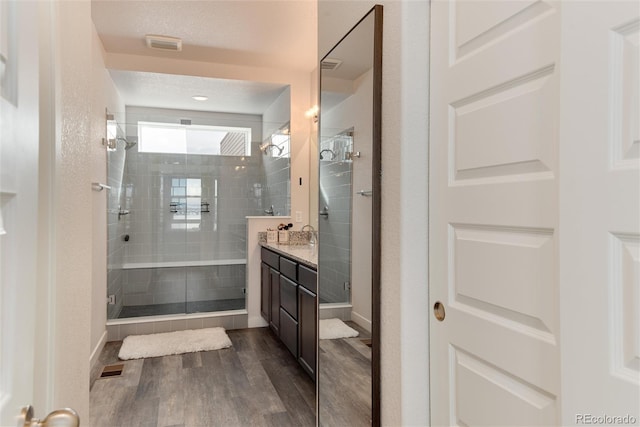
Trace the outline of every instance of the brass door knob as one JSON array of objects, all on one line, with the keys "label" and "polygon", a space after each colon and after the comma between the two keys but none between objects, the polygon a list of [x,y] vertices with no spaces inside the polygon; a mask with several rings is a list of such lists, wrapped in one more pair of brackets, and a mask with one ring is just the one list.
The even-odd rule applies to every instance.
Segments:
[{"label": "brass door knob", "polygon": [[435,318],[439,321],[443,321],[445,318],[445,309],[443,304],[439,301],[437,301],[434,305],[434,309],[433,307]]},{"label": "brass door knob", "polygon": [[80,422],[79,415],[74,410],[70,408],[57,409],[50,413],[42,420],[33,418],[34,411],[32,406],[29,405],[22,408],[19,416],[17,419],[17,427],[50,427],[54,426],[59,427],[80,427]]}]

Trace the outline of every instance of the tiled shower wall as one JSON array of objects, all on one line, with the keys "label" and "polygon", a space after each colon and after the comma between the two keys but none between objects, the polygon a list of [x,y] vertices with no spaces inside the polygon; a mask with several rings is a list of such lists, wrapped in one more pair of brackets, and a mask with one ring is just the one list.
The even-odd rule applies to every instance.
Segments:
[{"label": "tiled shower wall", "polygon": [[187,302],[216,300],[239,299],[244,297],[243,289],[245,285],[245,263],[236,265],[203,266],[187,267],[153,268],[128,269],[123,271],[123,280],[125,284],[124,305],[127,306],[174,303],[185,302],[185,296]]},{"label": "tiled shower wall", "polygon": [[[140,263],[244,259],[246,255],[246,216],[260,215],[263,210],[262,191],[264,176],[258,143],[253,143],[253,156],[239,157],[137,153],[133,147],[127,154],[125,178],[125,205],[130,214],[123,218],[130,240],[125,245],[125,263]],[[185,216],[183,207],[176,213],[171,212],[170,203],[177,198],[184,200],[179,194],[189,193],[188,182],[200,197],[194,197],[195,204],[209,203],[209,212],[198,212]]]},{"label": "tiled shower wall", "polygon": [[264,156],[263,162],[265,177],[264,200],[264,205],[268,208],[274,205],[274,215],[279,216],[286,216],[290,215],[290,158],[287,153],[287,157],[278,157]]},{"label": "tiled shower wall", "polygon": [[[250,127],[252,131],[251,156],[228,156],[140,153],[137,145],[128,150],[125,171],[125,193],[126,207],[131,213],[125,219],[127,231],[130,235],[130,240],[125,247],[125,263],[136,263],[225,260],[232,259],[244,259],[246,255],[246,216],[261,215],[265,208],[262,195],[264,184],[263,157],[259,147],[262,137],[262,117],[258,115],[215,113],[133,107],[127,107],[127,138],[134,141],[137,137],[137,121],[154,121],[170,123],[178,123],[186,117],[195,125]],[[193,203],[209,203],[209,212],[193,212],[185,218],[183,207],[176,213],[171,212],[170,203],[177,198],[184,202],[184,193]]]},{"label": "tiled shower wall", "polygon": [[[246,258],[246,216],[262,215],[265,208],[263,198],[266,181],[262,153],[258,148],[262,138],[262,116],[195,112],[141,108],[127,108],[127,141],[137,141],[137,120],[179,123],[180,118],[190,117],[194,124],[252,127],[251,156],[223,156],[140,153],[137,145],[125,151],[123,142],[118,142],[119,148],[110,159],[109,180],[114,189],[122,189],[122,197],[113,196],[110,200],[109,231],[110,253],[110,293],[117,293],[118,306],[109,305],[108,318],[116,318],[122,306],[244,298],[246,264],[225,265],[225,260],[242,260]],[[209,203],[208,212],[195,211],[186,216],[182,207],[178,213],[171,212],[170,203],[178,198],[188,196],[197,204]],[[222,265],[155,268],[131,268],[138,264],[161,264],[168,262],[217,262]],[[118,220],[118,205],[130,213]]]},{"label": "tiled shower wall", "polygon": [[[287,141],[279,144],[282,149],[281,153],[276,149],[268,149],[263,156],[263,164],[265,176],[264,205],[268,208],[273,205],[275,215],[289,216],[291,211],[290,200],[291,189],[290,184],[290,140],[286,137]],[[286,88],[276,100],[263,114],[263,140],[267,143],[271,142],[271,135],[281,132],[283,125],[288,124],[290,119],[290,88]]]},{"label": "tiled shower wall", "polygon": [[351,221],[351,162],[342,160],[338,156],[334,161],[326,160],[320,160],[320,210],[328,206],[329,216],[319,216],[319,258],[322,264],[322,271],[319,277],[319,287],[320,303],[350,303],[350,290],[345,288],[345,283],[350,283],[351,255],[350,251]]},{"label": "tiled shower wall", "polygon": [[[350,151],[361,153],[352,163],[351,176],[352,192],[351,203],[351,237],[349,259],[344,261],[350,263],[350,276],[351,292],[350,297],[352,308],[351,315],[353,320],[366,329],[370,327],[371,315],[371,299],[372,261],[371,257],[372,243],[371,239],[373,198],[356,194],[361,190],[367,191],[373,189],[372,159],[373,159],[372,135],[373,128],[371,110],[361,106],[371,105],[373,97],[373,69],[369,69],[352,82],[353,93],[331,108],[322,112],[320,148],[332,150],[335,154],[335,160],[346,159],[345,152]],[[325,159],[331,158],[331,152],[324,152]],[[323,273],[320,273],[320,281],[324,282]],[[321,287],[319,295],[323,299],[323,291]],[[322,227],[322,218],[319,223]]]}]

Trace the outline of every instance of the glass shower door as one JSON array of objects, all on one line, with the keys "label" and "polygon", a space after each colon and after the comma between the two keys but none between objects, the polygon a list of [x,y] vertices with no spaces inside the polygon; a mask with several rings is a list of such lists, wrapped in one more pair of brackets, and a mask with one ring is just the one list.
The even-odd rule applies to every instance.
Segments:
[{"label": "glass shower door", "polygon": [[186,258],[189,265],[186,270],[186,313],[212,312],[245,309],[246,233],[246,216],[259,214],[252,201],[254,184],[262,182],[260,157],[247,152],[252,149],[251,135],[259,135],[259,121],[252,120],[225,124],[229,127],[218,126],[215,132],[220,133],[219,149],[216,154],[203,154],[198,143],[200,137],[204,137],[207,130],[194,130],[193,145],[187,145],[187,197]]},{"label": "glass shower door", "polygon": [[109,263],[111,276],[109,280],[109,295],[115,295],[116,304],[109,304],[108,319],[181,314],[186,313],[186,276],[185,255],[186,251],[187,207],[186,155],[182,153],[160,152],[148,144],[141,148],[137,123],[143,118],[128,113],[124,132],[116,137],[108,154],[108,173],[113,195],[109,200]]},{"label": "glass shower door", "polygon": [[326,269],[319,278],[320,298],[320,304],[349,304],[351,300],[351,255],[352,181],[353,165],[352,161],[353,143],[353,130],[348,130],[332,134],[335,130],[323,128],[320,145],[320,197],[319,204],[320,208],[319,227],[319,260]]}]

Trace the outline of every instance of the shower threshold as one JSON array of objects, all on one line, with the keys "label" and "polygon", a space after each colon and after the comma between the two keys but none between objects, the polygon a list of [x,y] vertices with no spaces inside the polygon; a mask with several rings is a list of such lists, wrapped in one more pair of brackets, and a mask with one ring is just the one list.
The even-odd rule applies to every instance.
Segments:
[{"label": "shower threshold", "polygon": [[237,299],[212,300],[204,301],[196,301],[175,303],[129,306],[123,306],[118,318],[119,319],[162,315],[185,314],[202,313],[245,309],[245,298]]}]

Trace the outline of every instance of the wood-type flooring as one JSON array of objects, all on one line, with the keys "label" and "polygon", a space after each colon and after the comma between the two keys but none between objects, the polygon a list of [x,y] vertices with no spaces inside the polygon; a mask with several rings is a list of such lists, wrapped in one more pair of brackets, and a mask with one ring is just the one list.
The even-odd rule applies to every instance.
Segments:
[{"label": "wood-type flooring", "polygon": [[[315,426],[315,384],[283,345],[267,327],[227,331],[234,347],[227,349],[137,360],[119,361],[117,357],[121,342],[108,342],[92,372],[89,421],[85,424],[94,427],[128,427],[147,426],[151,427],[260,426]],[[98,378],[103,366],[122,362],[125,366],[121,377]]]},{"label": "wood-type flooring", "polygon": [[[192,427],[315,426],[315,385],[282,343],[267,327],[227,331],[233,344],[232,348],[221,350],[125,361],[116,358],[122,342],[108,342],[91,374],[90,411],[89,426],[94,427]],[[329,427],[371,426],[371,348],[366,345],[367,332],[352,322],[346,322],[360,332],[360,337],[320,341],[319,357],[320,405],[319,425]],[[122,375],[117,377],[98,378],[105,365],[125,364]]]},{"label": "wood-type flooring", "polygon": [[367,344],[370,339],[370,334],[352,321],[346,324],[359,332],[359,336],[354,338],[319,340],[319,426],[324,427],[349,427],[370,426],[372,420],[371,413],[372,409],[371,356],[371,349]]}]

